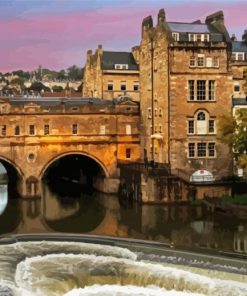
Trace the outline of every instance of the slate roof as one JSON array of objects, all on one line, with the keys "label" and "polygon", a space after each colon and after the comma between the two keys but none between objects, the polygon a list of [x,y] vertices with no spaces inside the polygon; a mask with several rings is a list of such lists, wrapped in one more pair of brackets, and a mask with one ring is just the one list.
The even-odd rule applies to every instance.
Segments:
[{"label": "slate roof", "polygon": [[232,41],[232,52],[247,52],[247,43],[242,41]]},{"label": "slate roof", "polygon": [[62,104],[66,106],[72,106],[93,105],[99,105],[110,106],[115,104],[112,100],[103,100],[96,98],[77,98],[79,99],[71,98],[73,99],[67,98],[69,99],[63,98],[51,98],[53,99],[47,98],[13,98],[15,97],[8,98],[4,97],[4,99],[7,99],[11,105],[16,106],[27,105],[25,104],[33,103],[37,105],[44,106],[58,106]]},{"label": "slate roof", "polygon": [[211,41],[215,41],[218,42],[223,41],[223,34],[215,29],[213,26],[208,25],[204,23],[190,23],[172,22],[167,22],[168,25],[171,31],[172,32],[176,32],[180,33],[180,41],[188,41],[188,33],[209,34],[210,34],[211,38]]},{"label": "slate roof", "polygon": [[101,63],[102,67],[102,69],[106,70],[110,70],[115,69],[115,64],[128,64],[128,70],[138,70],[138,66],[135,61],[132,53],[130,52],[117,52],[107,51],[103,51],[102,59]]}]

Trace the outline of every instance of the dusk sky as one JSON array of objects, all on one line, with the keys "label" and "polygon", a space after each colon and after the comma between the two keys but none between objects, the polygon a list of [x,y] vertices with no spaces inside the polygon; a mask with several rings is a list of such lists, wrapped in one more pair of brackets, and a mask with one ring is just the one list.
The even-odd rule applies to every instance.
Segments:
[{"label": "dusk sky", "polygon": [[229,0],[208,1],[190,0],[104,0],[42,0],[0,0],[0,73],[19,69],[28,70],[36,69],[39,65],[52,69],[64,69],[74,64],[83,67],[85,60],[86,52],[89,48],[95,50],[98,44],[103,44],[103,50],[129,51],[131,47],[140,43],[141,29],[141,23],[143,18],[149,15],[153,15],[155,25],[159,8],[165,8],[167,21],[191,22],[200,19],[204,22],[206,16],[219,10],[223,10],[225,18],[225,23],[230,34],[235,33],[240,41],[243,32],[247,27],[247,0],[241,0],[237,1]]}]

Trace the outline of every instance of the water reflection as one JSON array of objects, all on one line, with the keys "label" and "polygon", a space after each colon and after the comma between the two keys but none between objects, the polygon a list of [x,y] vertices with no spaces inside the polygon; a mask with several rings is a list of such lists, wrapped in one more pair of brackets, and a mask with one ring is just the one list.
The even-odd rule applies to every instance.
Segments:
[{"label": "water reflection", "polygon": [[181,205],[162,206],[158,205],[142,205],[120,202],[116,195],[107,195],[95,192],[91,194],[82,194],[80,187],[73,188],[72,192],[68,191],[61,194],[49,189],[45,184],[41,199],[10,199],[7,203],[7,189],[0,190],[0,200],[2,205],[2,210],[0,216],[0,234],[9,233],[39,233],[54,232],[87,233],[102,235],[136,238],[163,242],[169,244],[175,248],[179,248],[207,250],[244,253],[247,254],[247,221],[243,220],[239,221],[230,217],[226,217],[218,213],[215,215],[206,212],[203,208]]},{"label": "water reflection", "polygon": [[8,200],[8,186],[6,185],[0,185],[0,216],[3,213],[7,206]]}]

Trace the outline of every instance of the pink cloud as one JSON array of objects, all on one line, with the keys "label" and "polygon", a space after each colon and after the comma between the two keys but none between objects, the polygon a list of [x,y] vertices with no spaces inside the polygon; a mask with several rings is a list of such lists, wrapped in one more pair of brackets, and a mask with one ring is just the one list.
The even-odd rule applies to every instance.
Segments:
[{"label": "pink cloud", "polygon": [[[140,7],[106,8],[89,12],[81,11],[64,15],[41,15],[24,19],[17,19],[9,21],[0,21],[0,37],[1,39],[0,50],[1,57],[0,62],[0,71],[6,71],[20,68],[27,69],[34,69],[40,64],[44,66],[56,69],[68,67],[73,64],[83,65],[87,49],[95,49],[98,44],[103,44],[104,49],[130,50],[130,47],[139,43],[141,36],[141,23],[143,18],[151,14],[154,16],[154,24],[156,24],[157,14],[160,7],[156,6],[151,9],[147,7]],[[203,21],[207,15],[222,9],[225,15],[225,22],[230,32],[234,29],[239,36],[242,32],[238,31],[247,25],[246,20],[247,3],[237,4],[225,4],[222,8],[220,4],[204,4],[196,5],[194,1],[190,6],[186,5],[171,5],[166,7],[166,13],[168,21],[186,21],[190,22],[199,18]]]}]

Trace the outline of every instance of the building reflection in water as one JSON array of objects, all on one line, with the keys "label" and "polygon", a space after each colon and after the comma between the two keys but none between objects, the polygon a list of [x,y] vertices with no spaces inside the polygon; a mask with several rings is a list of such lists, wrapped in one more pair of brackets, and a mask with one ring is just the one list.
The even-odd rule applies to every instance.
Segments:
[{"label": "building reflection in water", "polygon": [[58,192],[44,185],[43,192],[41,198],[25,199],[15,199],[7,198],[7,188],[1,188],[0,193],[0,202],[1,206],[0,215],[0,234],[15,233],[45,233],[49,232],[82,233],[113,236],[152,240],[169,244],[176,248],[183,248],[193,250],[210,249],[216,251],[221,250],[227,252],[247,253],[247,221],[243,220],[239,222],[231,217],[225,217],[219,214],[215,215],[206,213],[201,207],[196,207],[181,205],[172,205],[168,206],[156,205],[141,205],[134,203],[120,201],[117,196],[99,193],[83,194],[80,187],[76,187],[66,191]]}]

